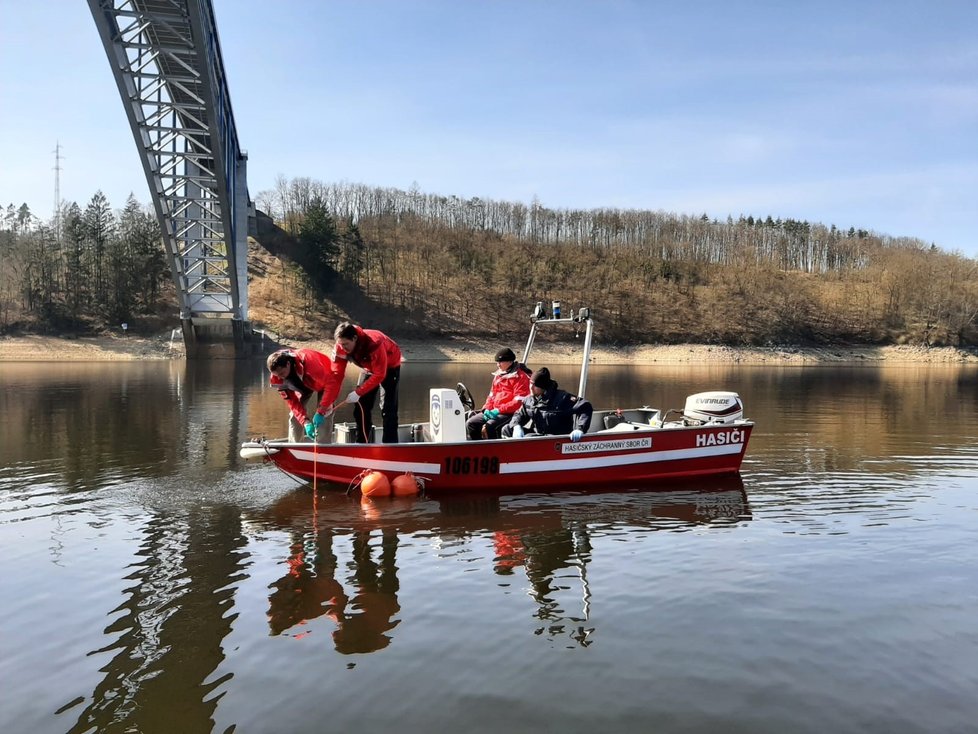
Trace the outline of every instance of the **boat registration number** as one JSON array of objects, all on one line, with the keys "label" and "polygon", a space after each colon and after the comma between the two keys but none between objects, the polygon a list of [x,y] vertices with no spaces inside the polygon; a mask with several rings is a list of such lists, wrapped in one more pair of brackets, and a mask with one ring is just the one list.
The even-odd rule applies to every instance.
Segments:
[{"label": "boat registration number", "polygon": [[499,474],[499,457],[489,457],[485,456],[479,457],[457,456],[453,456],[444,458],[444,470],[446,474]]}]

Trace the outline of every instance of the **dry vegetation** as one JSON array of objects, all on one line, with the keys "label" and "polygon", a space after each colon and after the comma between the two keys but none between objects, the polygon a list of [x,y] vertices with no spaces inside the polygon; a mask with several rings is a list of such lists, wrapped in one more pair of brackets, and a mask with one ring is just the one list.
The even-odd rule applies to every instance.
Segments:
[{"label": "dry vegetation", "polygon": [[[923,242],[804,222],[741,217],[723,222],[653,211],[548,209],[539,205],[451,197],[346,184],[327,185],[308,179],[280,180],[277,189],[257,195],[257,204],[272,216],[259,215],[258,236],[249,249],[249,314],[254,325],[290,342],[323,339],[344,318],[391,332],[402,342],[481,345],[495,340],[518,344],[525,338],[528,313],[536,301],[561,300],[566,311],[587,305],[600,321],[600,345],[622,355],[635,354],[637,346],[699,344],[713,347],[762,348],[769,354],[801,346],[832,349],[891,346],[972,347],[978,343],[978,261]],[[73,212],[75,249],[65,248],[27,212],[8,211],[0,226],[0,332],[66,333],[69,329],[112,330],[128,318],[135,333],[160,334],[177,325],[172,287],[159,267],[143,272],[146,222],[131,201],[116,225],[96,196],[86,212]]]},{"label": "dry vegetation", "polygon": [[[693,343],[736,346],[914,345],[963,346],[978,344],[978,262],[915,240],[898,239],[802,222],[746,218],[722,222],[644,211],[562,211],[502,202],[435,197],[418,193],[344,185],[328,186],[297,178],[258,198],[272,210],[281,229],[265,218],[253,267],[252,318],[292,339],[317,338],[343,317],[391,330],[405,338],[523,338],[531,305],[538,300],[560,300],[566,309],[587,305],[601,320],[601,341],[612,346]],[[325,246],[306,221],[318,207],[330,213],[336,229]],[[259,263],[262,249],[280,257],[280,264]],[[258,282],[261,271],[271,274],[274,285]],[[322,246],[314,259],[308,253]]]}]

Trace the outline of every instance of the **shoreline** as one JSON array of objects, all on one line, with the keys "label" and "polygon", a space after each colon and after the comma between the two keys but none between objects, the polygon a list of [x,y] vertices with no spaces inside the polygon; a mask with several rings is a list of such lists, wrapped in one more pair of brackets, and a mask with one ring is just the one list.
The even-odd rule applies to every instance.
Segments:
[{"label": "shoreline", "polygon": [[[978,348],[910,346],[906,345],[802,347],[798,346],[746,347],[717,346],[693,344],[620,346],[595,344],[592,348],[592,363],[608,365],[729,364],[754,365],[881,364],[978,364]],[[184,346],[180,338],[133,336],[62,337],[28,335],[12,337],[0,337],[0,362],[40,362],[159,361],[185,358]],[[405,362],[424,363],[491,363],[492,353],[501,345],[462,339],[444,339],[439,341],[399,340]],[[534,363],[577,364],[581,358],[578,344],[538,344],[534,346]],[[331,341],[289,342],[292,347],[331,351]],[[518,355],[524,345],[511,344]]]}]

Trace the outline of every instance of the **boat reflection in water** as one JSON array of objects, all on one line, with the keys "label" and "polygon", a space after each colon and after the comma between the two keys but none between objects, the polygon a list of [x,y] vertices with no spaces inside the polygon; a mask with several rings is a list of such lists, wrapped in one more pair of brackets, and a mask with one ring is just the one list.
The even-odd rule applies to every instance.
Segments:
[{"label": "boat reflection in water", "polygon": [[[268,618],[271,634],[308,635],[307,622],[325,616],[335,624],[332,636],[335,649],[340,654],[370,653],[387,647],[400,620],[397,553],[400,543],[408,541],[416,553],[419,541],[427,541],[441,553],[463,546],[469,554],[489,541],[486,562],[496,577],[527,577],[529,594],[536,602],[534,616],[543,623],[537,634],[568,634],[585,647],[592,629],[587,628],[592,603],[588,573],[594,538],[628,528],[681,531],[696,527],[734,526],[752,517],[742,479],[734,476],[670,485],[669,489],[506,496],[466,496],[454,498],[398,498],[364,499],[331,492],[312,493],[307,486],[291,492],[251,521],[270,529],[284,530],[293,537],[284,575],[270,584]],[[579,575],[582,601],[580,613],[567,614],[557,598],[567,579],[556,581],[568,569]]]}]

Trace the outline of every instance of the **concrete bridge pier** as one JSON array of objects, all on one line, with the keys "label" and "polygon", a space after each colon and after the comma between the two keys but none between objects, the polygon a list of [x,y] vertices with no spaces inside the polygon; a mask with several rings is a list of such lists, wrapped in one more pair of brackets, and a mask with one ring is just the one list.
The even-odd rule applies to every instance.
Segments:
[{"label": "concrete bridge pier", "polygon": [[238,319],[197,317],[181,318],[181,327],[188,359],[205,359],[218,358],[237,359],[251,357],[260,353],[264,340],[259,338],[252,330],[249,322]]}]

